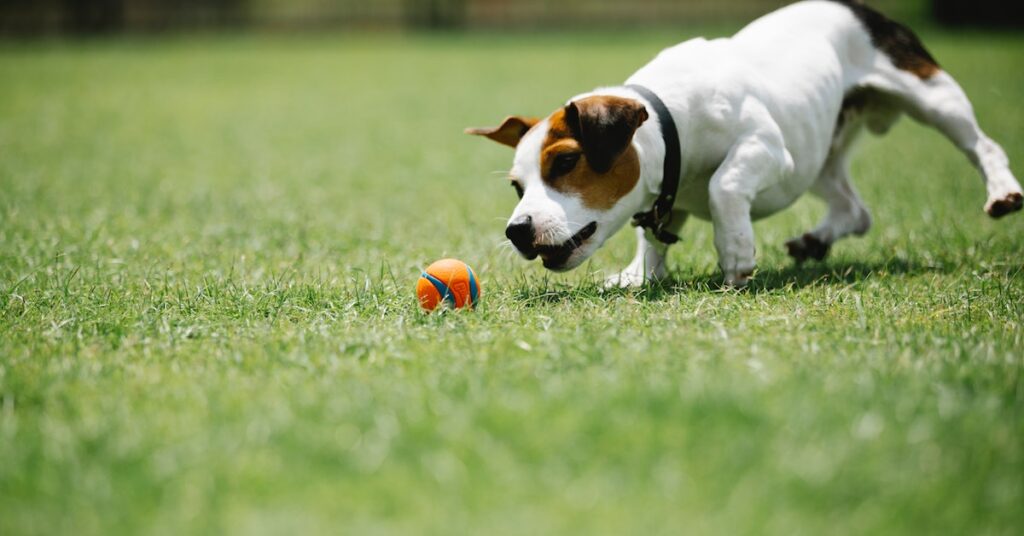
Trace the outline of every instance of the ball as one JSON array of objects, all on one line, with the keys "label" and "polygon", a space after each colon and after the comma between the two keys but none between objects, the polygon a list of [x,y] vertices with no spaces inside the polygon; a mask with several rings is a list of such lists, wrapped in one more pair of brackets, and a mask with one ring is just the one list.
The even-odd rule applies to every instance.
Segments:
[{"label": "ball", "polygon": [[421,307],[428,311],[432,311],[442,304],[454,309],[467,308],[474,308],[479,301],[480,293],[480,287],[473,271],[466,263],[456,259],[443,259],[435,262],[422,271],[416,289]]}]

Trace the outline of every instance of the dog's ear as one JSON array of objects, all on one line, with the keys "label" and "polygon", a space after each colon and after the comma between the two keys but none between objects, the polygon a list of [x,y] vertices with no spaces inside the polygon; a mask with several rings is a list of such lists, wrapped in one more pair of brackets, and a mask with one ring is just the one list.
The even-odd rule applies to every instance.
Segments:
[{"label": "dog's ear", "polygon": [[515,148],[524,135],[535,125],[539,122],[539,119],[519,116],[510,116],[505,119],[500,126],[489,128],[467,128],[464,133],[475,135],[484,136],[492,140],[510,147]]},{"label": "dog's ear", "polygon": [[636,131],[648,118],[648,114],[643,104],[636,100],[611,96],[593,96],[570,102],[565,108],[565,120],[574,137],[578,140],[589,165],[598,173],[605,173],[610,170],[617,157],[628,147]]}]

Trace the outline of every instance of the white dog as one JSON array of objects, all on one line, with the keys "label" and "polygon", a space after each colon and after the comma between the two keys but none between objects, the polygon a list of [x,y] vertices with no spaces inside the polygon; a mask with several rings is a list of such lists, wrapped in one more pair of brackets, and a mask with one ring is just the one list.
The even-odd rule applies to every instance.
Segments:
[{"label": "white dog", "polygon": [[937,129],[961,149],[983,174],[988,194],[985,210],[994,218],[1021,209],[1024,199],[1020,185],[1010,171],[1004,151],[980,130],[967,97],[952,77],[942,70],[910,30],[856,1],[810,0],[786,7],[757,20],[731,38],[691,40],[665,50],[627,80],[626,84],[577,96],[543,120],[510,116],[497,128],[467,130],[517,149],[509,178],[521,198],[508,223],[506,235],[526,259],[541,257],[546,268],[559,271],[576,268],[632,217],[637,226],[638,251],[632,263],[608,283],[630,287],[665,276],[664,254],[689,214],[712,221],[720,266],[727,286],[745,286],[756,268],[752,221],[784,209],[809,190],[828,203],[828,214],[817,228],[785,244],[796,260],[823,259],[832,243],[848,235],[866,233],[872,219],[850,182],[848,164],[854,139],[863,130],[884,134],[903,113]]}]

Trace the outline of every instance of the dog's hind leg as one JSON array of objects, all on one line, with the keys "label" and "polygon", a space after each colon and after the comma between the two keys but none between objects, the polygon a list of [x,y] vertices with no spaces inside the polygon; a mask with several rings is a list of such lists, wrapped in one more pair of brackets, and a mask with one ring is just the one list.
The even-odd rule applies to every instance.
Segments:
[{"label": "dog's hind leg", "polygon": [[1021,209],[1024,203],[1021,187],[1010,170],[1007,157],[1003,149],[980,129],[970,102],[959,84],[941,68],[914,33],[908,28],[888,18],[860,2],[842,2],[860,20],[877,52],[857,86],[877,90],[890,96],[892,103],[919,121],[937,129],[953,142],[981,172],[985,181],[988,197],[984,208],[989,215],[996,218]]},{"label": "dog's hind leg", "polygon": [[786,242],[787,253],[799,263],[808,259],[823,260],[835,242],[850,235],[861,236],[870,229],[872,222],[870,214],[851,183],[844,164],[836,163],[830,165],[823,173],[813,187],[812,192],[827,203],[828,211],[821,223],[813,230]]},{"label": "dog's hind leg", "polygon": [[860,95],[847,99],[839,119],[830,154],[817,180],[810,191],[827,203],[828,209],[826,216],[815,229],[790,240],[785,244],[790,256],[800,263],[808,259],[824,260],[832,244],[849,235],[862,235],[869,230],[872,220],[869,212],[850,181],[849,162],[857,140],[866,123],[874,131],[880,132],[887,129],[898,117],[898,112],[880,105],[868,106],[868,95]]},{"label": "dog's hind leg", "polygon": [[894,97],[896,103],[912,117],[922,123],[934,127],[956,145],[981,172],[987,189],[987,199],[984,209],[991,217],[997,218],[1024,208],[1024,193],[1009,167],[1009,161],[1003,149],[983,132],[979,126],[970,102],[959,84],[946,71],[938,70],[930,76],[923,78],[912,73],[896,69],[884,69],[872,76],[879,80],[872,85]]}]

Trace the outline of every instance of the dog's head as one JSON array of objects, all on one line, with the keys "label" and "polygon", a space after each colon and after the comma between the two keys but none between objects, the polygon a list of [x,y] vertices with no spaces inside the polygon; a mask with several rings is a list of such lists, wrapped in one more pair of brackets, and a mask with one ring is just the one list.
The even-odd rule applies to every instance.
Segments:
[{"label": "dog's head", "polygon": [[469,134],[482,135],[516,150],[510,178],[520,200],[508,222],[505,234],[526,259],[541,258],[545,267],[559,272],[575,268],[588,258],[642,206],[643,196],[640,180],[641,167],[639,155],[632,142],[636,131],[649,117],[645,107],[634,99],[600,95],[578,98],[542,120],[510,116],[499,127],[467,130]]}]

